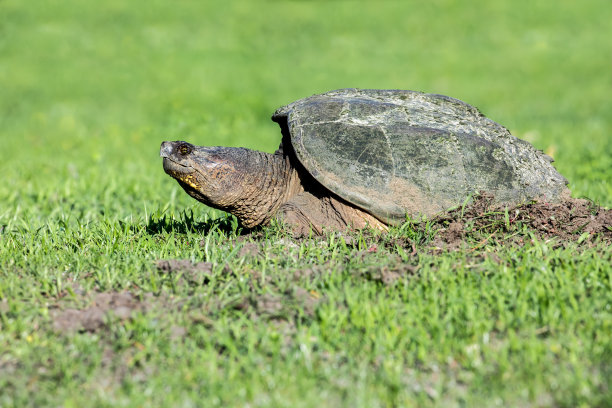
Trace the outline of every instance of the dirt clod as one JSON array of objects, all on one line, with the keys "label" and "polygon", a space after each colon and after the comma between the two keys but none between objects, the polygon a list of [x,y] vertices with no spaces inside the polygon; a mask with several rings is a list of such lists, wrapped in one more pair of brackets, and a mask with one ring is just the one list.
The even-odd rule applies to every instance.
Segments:
[{"label": "dirt clod", "polygon": [[62,310],[53,310],[51,314],[54,329],[59,332],[95,332],[103,328],[113,318],[121,320],[129,319],[135,311],[144,311],[148,310],[148,304],[144,301],[142,301],[129,292],[101,292],[94,295],[88,306],[81,308],[69,308]]},{"label": "dirt clod", "polygon": [[238,256],[241,257],[255,257],[261,254],[261,252],[259,247],[256,243],[250,242],[246,242],[243,246],[238,252]]},{"label": "dirt clod", "polygon": [[275,315],[281,312],[283,308],[283,301],[282,297],[270,294],[266,294],[255,298],[253,301],[256,310],[258,314],[269,315]]},{"label": "dirt clod", "polygon": [[183,259],[173,259],[169,260],[157,260],[156,263],[158,269],[163,272],[170,273],[178,272],[197,273],[209,274],[212,270],[212,263],[208,262],[200,262],[194,263],[189,260]]},{"label": "dirt clod", "polygon": [[209,281],[209,276],[212,272],[212,263],[208,262],[200,262],[194,263],[186,259],[156,260],[156,266],[160,272],[170,275],[179,274],[179,284],[186,284],[196,286],[208,283]]},{"label": "dirt clod", "polygon": [[266,294],[252,293],[243,299],[237,305],[240,310],[249,314],[253,320],[261,318],[286,321],[291,323],[297,318],[305,317],[309,318],[314,316],[317,306],[326,298],[317,292],[307,290],[298,286],[293,286],[282,293],[264,293]]},{"label": "dirt clod", "polygon": [[418,266],[407,264],[401,264],[400,263],[390,266],[372,266],[365,270],[362,274],[365,278],[372,281],[379,282],[386,286],[392,285],[397,281],[404,277],[413,275],[418,271]]},{"label": "dirt clod", "polygon": [[170,329],[170,339],[175,340],[180,339],[186,336],[187,332],[186,328],[181,326],[173,325]]}]

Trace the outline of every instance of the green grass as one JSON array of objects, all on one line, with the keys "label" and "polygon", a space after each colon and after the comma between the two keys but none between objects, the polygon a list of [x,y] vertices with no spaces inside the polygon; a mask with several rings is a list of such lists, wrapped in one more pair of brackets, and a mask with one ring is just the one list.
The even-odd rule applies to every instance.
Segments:
[{"label": "green grass", "polygon": [[[158,154],[160,141],[183,139],[196,144],[239,146],[274,151],[280,139],[279,127],[268,119],[275,108],[301,97],[342,87],[411,89],[446,94],[465,100],[534,145],[554,155],[557,169],[568,178],[574,197],[586,196],[606,207],[612,205],[612,109],[609,68],[610,8],[608,2],[455,1],[405,2],[105,2],[101,3],[0,0],[0,406],[568,406],[612,406],[612,250],[601,240],[566,243],[533,239],[524,230],[525,245],[508,245],[502,236],[485,242],[477,232],[468,236],[464,250],[431,250],[431,232],[409,223],[384,238],[361,234],[348,241],[334,234],[319,240],[294,241],[274,226],[244,240],[234,219],[193,202],[163,171]],[[75,332],[56,330],[57,314],[68,308],[92,308],[96,293],[130,291],[145,308],[135,310],[129,319],[108,313],[104,330]],[[210,273],[164,272],[155,267],[157,259],[183,259],[210,263]],[[257,255],[245,253],[251,242],[257,246]]]}]

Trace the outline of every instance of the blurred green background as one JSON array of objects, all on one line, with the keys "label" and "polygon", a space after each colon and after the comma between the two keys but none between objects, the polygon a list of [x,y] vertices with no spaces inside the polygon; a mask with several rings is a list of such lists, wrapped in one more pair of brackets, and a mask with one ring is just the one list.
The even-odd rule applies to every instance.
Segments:
[{"label": "blurred green background", "polygon": [[81,217],[96,218],[102,213],[125,218],[178,200],[181,206],[192,203],[163,172],[157,150],[162,140],[187,140],[195,144],[242,146],[273,152],[279,143],[279,130],[268,118],[276,108],[304,96],[344,87],[409,89],[450,95],[479,107],[483,113],[555,157],[558,170],[568,178],[575,197],[587,196],[608,207],[612,201],[611,13],[609,1],[430,1],[365,2],[347,1],[107,1],[103,2],[2,0],[0,4],[0,139],[2,143],[0,209],[7,217],[19,203],[23,211],[31,211],[30,222],[53,213],[77,212]]}]

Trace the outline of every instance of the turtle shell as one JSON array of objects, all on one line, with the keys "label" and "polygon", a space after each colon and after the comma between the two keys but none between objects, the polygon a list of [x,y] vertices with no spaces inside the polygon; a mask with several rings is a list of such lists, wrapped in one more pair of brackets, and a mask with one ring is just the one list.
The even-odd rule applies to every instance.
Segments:
[{"label": "turtle shell", "polygon": [[430,216],[462,203],[473,193],[482,191],[492,194],[498,203],[513,204],[534,198],[556,201],[566,190],[567,181],[550,164],[552,160],[529,144],[511,135],[507,129],[485,117],[474,107],[459,100],[445,96],[400,90],[379,90],[341,89],[299,100],[277,110],[271,118],[280,124],[284,135],[289,138],[297,159],[314,178],[333,193],[388,223],[398,223],[404,221],[407,215],[414,217],[420,214]]}]

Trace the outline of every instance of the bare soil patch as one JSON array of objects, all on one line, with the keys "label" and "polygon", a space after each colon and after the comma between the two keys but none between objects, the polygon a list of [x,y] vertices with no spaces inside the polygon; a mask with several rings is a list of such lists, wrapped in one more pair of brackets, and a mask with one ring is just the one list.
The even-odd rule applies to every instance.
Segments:
[{"label": "bare soil patch", "polygon": [[104,328],[111,320],[120,321],[128,319],[136,312],[146,312],[151,308],[152,300],[148,299],[154,295],[148,294],[143,300],[129,292],[98,292],[93,295],[88,302],[87,306],[80,308],[74,308],[58,309],[52,310],[50,314],[52,319],[54,329],[59,332],[96,332]]},{"label": "bare soil patch", "polygon": [[[312,317],[316,307],[323,298],[317,293],[308,291],[297,285],[291,285],[290,289],[279,290],[273,282],[266,282],[270,293],[261,293],[261,287],[258,291],[252,281],[259,280],[260,276],[256,271],[252,271],[250,289],[248,294],[232,301],[225,299],[208,299],[207,306],[203,308],[208,313],[212,315],[223,309],[233,309],[248,313],[253,318],[259,318],[278,319],[291,321],[300,316]],[[181,273],[189,278],[190,283],[208,284],[209,280],[201,278],[211,273],[213,264],[205,262],[194,263],[188,260],[157,260],[156,264],[159,271],[163,273]],[[243,247],[244,251],[238,256],[256,256],[260,254],[259,246],[254,243],[248,243]],[[225,273],[232,274],[227,264],[224,268]]]}]

